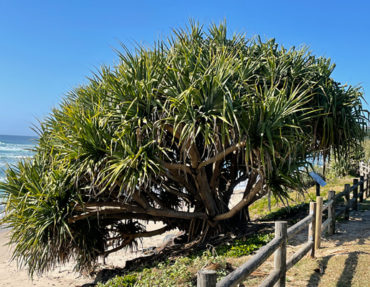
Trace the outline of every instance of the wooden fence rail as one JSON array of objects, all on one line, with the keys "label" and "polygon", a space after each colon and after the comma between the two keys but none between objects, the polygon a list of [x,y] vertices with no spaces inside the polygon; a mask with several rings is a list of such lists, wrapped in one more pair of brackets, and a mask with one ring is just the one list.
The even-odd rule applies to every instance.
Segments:
[{"label": "wooden fence rail", "polygon": [[[319,196],[316,197],[316,202],[310,202],[309,209],[309,214],[303,219],[287,229],[287,222],[283,221],[279,221],[275,222],[275,238],[266,245],[257,251],[255,255],[238,268],[223,278],[217,284],[217,276],[216,271],[210,270],[199,270],[197,276],[197,287],[227,287],[236,286],[244,280],[274,253],[274,269],[265,279],[260,285],[260,287],[274,286],[285,287],[285,280],[286,272],[308,253],[314,258],[316,250],[320,248],[322,235],[326,230],[329,236],[335,233],[335,219],[343,214],[345,220],[349,220],[349,214],[350,210],[358,210],[358,201],[362,202],[364,198],[368,197],[370,193],[369,183],[370,171],[365,176],[361,175],[360,180],[356,179],[353,180],[353,185],[346,184],[342,192],[329,191],[327,201],[323,205],[323,197]],[[287,241],[309,225],[307,243],[303,244],[301,248],[287,260],[286,255],[286,247]],[[338,202],[344,197],[344,206],[336,209]],[[325,211],[327,214],[325,221],[322,222]]]}]

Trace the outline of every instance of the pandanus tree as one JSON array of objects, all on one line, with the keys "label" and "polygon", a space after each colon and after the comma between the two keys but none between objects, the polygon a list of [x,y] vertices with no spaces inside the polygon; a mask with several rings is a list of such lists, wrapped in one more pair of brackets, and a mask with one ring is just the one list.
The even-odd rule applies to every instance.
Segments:
[{"label": "pandanus tree", "polygon": [[[185,232],[189,242],[235,229],[247,221],[247,207],[271,190],[277,196],[286,196],[288,188],[300,188],[300,176],[308,162],[313,156],[331,151],[340,155],[361,141],[366,118],[361,104],[362,94],[360,88],[343,86],[330,77],[334,67],[328,59],[314,56],[305,49],[287,49],[278,46],[274,40],[263,42],[260,38],[248,39],[241,35],[227,36],[225,25],[212,26],[206,31],[197,24],[191,24],[189,28],[175,31],[167,41],[160,41],[151,48],[137,47],[134,52],[124,48],[115,67],[104,67],[83,86],[76,89],[41,123],[34,157],[7,169],[7,181],[0,185],[4,195],[5,214],[1,222],[11,227],[11,243],[15,243],[14,257],[28,266],[31,273],[48,270],[58,263],[76,257],[79,269],[91,267],[97,258],[133,244],[140,238],[156,235],[177,228]],[[244,181],[243,196],[239,202],[230,203],[236,185]],[[146,230],[145,221],[162,222],[164,227],[156,230]]]}]

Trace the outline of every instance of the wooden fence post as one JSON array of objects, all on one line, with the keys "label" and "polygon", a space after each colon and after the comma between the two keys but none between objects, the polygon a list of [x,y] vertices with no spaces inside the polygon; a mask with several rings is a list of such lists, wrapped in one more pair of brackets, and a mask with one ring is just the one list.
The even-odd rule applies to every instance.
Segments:
[{"label": "wooden fence post", "polygon": [[[315,230],[316,212],[316,202],[310,202],[309,210],[309,214],[313,216],[311,223],[309,224],[308,235],[308,241],[312,241],[315,242]],[[312,247],[310,255],[313,259],[315,256],[315,243]]]},{"label": "wooden fence post", "polygon": [[361,180],[360,186],[359,201],[362,202],[363,202],[364,185],[364,176],[362,176],[364,175],[360,176],[360,182]]},{"label": "wooden fence post", "polygon": [[217,279],[217,274],[215,270],[199,270],[197,274],[197,287],[216,287]]},{"label": "wooden fence post", "polygon": [[358,202],[357,204],[358,198],[358,179],[353,179],[353,185],[355,186],[353,191],[353,195],[354,201],[352,206],[353,210],[358,210]]},{"label": "wooden fence post", "polygon": [[328,229],[328,233],[329,235],[333,235],[335,232],[335,219],[336,221],[335,214],[335,191],[329,191],[328,196],[328,201],[333,200],[332,204],[328,207],[328,218],[330,219],[330,223]]},{"label": "wooden fence post", "polygon": [[274,267],[275,271],[279,271],[280,273],[280,278],[274,286],[277,287],[285,287],[286,275],[286,255],[287,233],[287,222],[285,221],[277,221],[279,222],[275,222],[275,237],[282,237],[283,239],[282,245],[275,251],[274,256]]},{"label": "wooden fence post", "polygon": [[321,236],[322,216],[323,198],[320,196],[316,198],[316,213],[315,232],[315,250],[317,250],[320,248],[321,242]]},{"label": "wooden fence post", "polygon": [[345,204],[344,219],[347,220],[349,220],[350,203],[350,184],[345,184],[345,192],[344,196]]}]

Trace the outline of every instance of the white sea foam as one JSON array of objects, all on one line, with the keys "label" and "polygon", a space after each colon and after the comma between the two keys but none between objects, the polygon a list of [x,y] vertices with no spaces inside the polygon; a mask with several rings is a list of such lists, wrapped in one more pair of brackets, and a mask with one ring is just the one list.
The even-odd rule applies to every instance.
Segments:
[{"label": "white sea foam", "polygon": [[0,153],[1,151],[6,152],[21,152],[28,151],[33,147],[30,145],[0,145]]},{"label": "white sea foam", "polygon": [[0,155],[0,161],[15,160],[20,159],[24,159],[32,157],[32,156],[27,154],[25,155],[15,155],[9,154],[11,155],[6,154],[8,155]]},{"label": "white sea foam", "polygon": [[16,165],[18,161],[26,159],[32,157],[33,153],[31,149],[35,146],[31,144],[24,137],[4,136],[0,135],[1,140],[0,143],[0,181],[5,181],[5,174],[4,170],[9,166]]}]

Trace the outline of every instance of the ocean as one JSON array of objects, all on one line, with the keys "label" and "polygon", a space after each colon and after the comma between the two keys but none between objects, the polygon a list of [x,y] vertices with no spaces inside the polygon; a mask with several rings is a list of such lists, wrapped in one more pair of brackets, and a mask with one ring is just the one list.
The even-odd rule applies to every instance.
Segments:
[{"label": "ocean", "polygon": [[13,165],[23,158],[32,157],[33,153],[32,149],[36,143],[36,137],[24,136],[20,136],[0,135],[0,181],[5,181],[5,175],[4,171],[8,165]]}]

